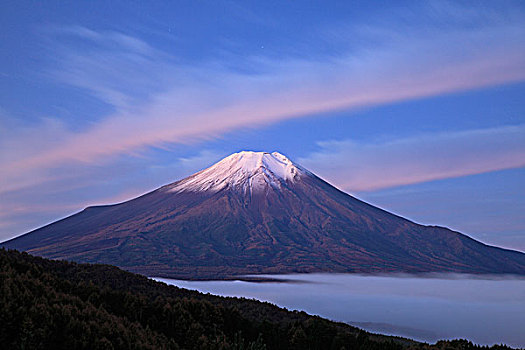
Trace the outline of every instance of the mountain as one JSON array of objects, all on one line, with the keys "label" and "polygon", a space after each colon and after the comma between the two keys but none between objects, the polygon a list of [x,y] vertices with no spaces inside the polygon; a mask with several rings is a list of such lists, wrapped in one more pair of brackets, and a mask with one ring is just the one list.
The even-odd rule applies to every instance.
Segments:
[{"label": "mountain", "polygon": [[452,272],[482,274],[525,274],[525,254],[486,245],[457,232],[441,227],[420,225],[363,202],[337,189],[279,153],[240,152],[226,158],[207,169],[129,201],[114,205],[89,207],[76,214],[6,242],[1,245],[52,259],[66,259],[81,262],[112,264],[144,275],[191,279],[227,278],[245,274],[308,272],[354,272],[367,273],[390,272]]}]

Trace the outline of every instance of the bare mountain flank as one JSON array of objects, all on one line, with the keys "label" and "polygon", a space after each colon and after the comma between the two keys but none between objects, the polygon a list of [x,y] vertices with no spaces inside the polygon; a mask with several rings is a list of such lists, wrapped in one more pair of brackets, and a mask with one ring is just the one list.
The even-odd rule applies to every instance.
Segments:
[{"label": "bare mountain flank", "polygon": [[134,199],[115,205],[89,207],[76,214],[3,243],[4,247],[15,248],[48,258],[117,265],[128,270],[152,276],[192,279],[228,278],[244,274],[310,272],[355,272],[366,273],[389,272],[453,272],[483,274],[525,274],[525,254],[486,245],[460,233],[441,227],[420,225],[363,202],[337,189],[279,153],[240,152],[226,158],[205,170]]}]

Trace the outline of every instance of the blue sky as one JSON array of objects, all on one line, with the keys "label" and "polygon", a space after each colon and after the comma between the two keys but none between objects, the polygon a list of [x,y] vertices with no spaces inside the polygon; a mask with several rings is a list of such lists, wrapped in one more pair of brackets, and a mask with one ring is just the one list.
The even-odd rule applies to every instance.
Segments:
[{"label": "blue sky", "polygon": [[442,225],[456,229],[487,243],[525,250],[525,50],[525,5],[520,1],[488,2],[406,1],[364,2],[245,2],[183,1],[171,2],[59,2],[5,1],[0,17],[0,212],[0,240],[8,239],[92,205],[122,201],[191,174],[238,150],[279,151],[350,194],[421,223]]}]

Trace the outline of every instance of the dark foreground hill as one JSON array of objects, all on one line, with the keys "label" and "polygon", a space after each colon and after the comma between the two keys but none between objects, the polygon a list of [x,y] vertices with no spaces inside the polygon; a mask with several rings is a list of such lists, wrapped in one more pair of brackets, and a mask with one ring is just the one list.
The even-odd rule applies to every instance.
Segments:
[{"label": "dark foreground hill", "polygon": [[79,213],[3,243],[5,247],[24,251],[47,258],[116,265],[130,271],[152,276],[188,279],[219,279],[244,274],[310,272],[442,272],[508,274],[525,274],[525,253],[489,246],[446,228],[420,225],[365,203],[339,190],[278,153],[242,152],[226,158],[209,168],[187,178],[121,204],[88,208]]},{"label": "dark foreground hill", "polygon": [[[217,297],[166,285],[107,265],[91,265],[48,260],[11,250],[0,249],[0,344],[3,349],[234,349],[408,349],[483,349],[467,341],[452,341],[440,342],[432,346],[404,339],[370,334],[345,324],[330,321],[301,312],[288,311],[267,303],[244,299]],[[495,346],[491,349],[510,349],[504,346]]]}]

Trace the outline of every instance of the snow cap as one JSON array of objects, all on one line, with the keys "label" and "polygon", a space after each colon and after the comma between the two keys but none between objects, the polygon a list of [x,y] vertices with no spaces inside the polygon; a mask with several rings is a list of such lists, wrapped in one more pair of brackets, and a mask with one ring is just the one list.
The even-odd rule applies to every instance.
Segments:
[{"label": "snow cap", "polygon": [[228,156],[212,166],[204,170],[178,182],[168,186],[168,191],[172,192],[191,191],[213,191],[215,192],[227,187],[247,193],[259,192],[268,187],[277,189],[287,182],[293,183],[299,178],[307,172],[304,169],[294,164],[285,156],[277,152],[270,153],[264,152],[242,151]]}]

